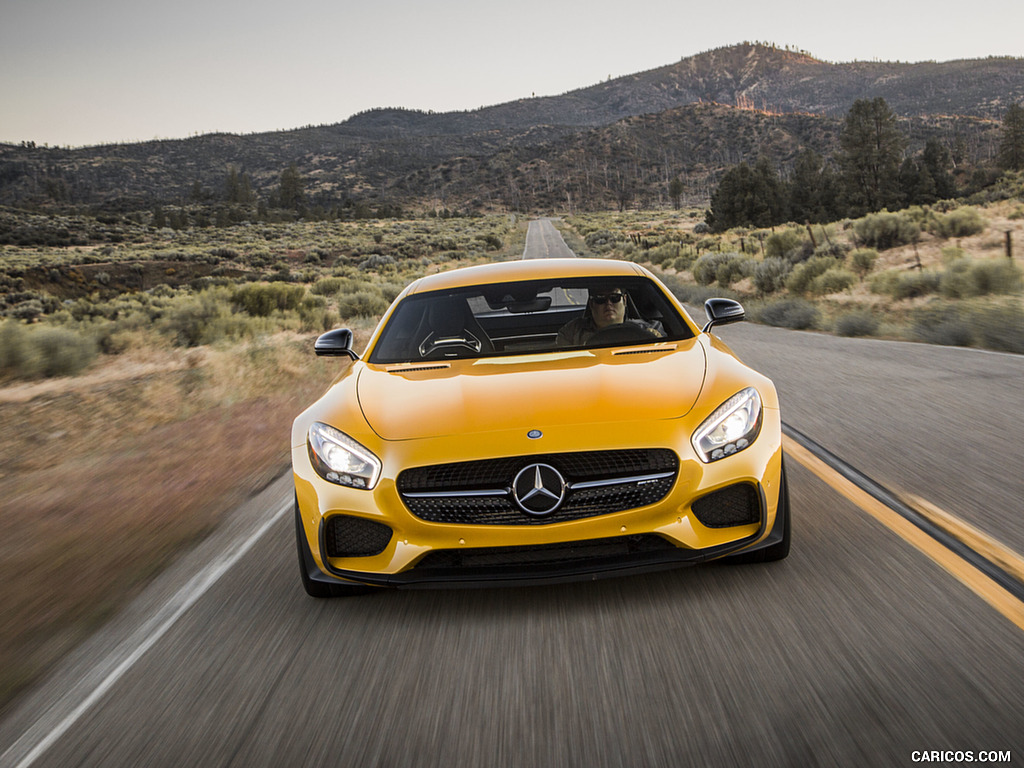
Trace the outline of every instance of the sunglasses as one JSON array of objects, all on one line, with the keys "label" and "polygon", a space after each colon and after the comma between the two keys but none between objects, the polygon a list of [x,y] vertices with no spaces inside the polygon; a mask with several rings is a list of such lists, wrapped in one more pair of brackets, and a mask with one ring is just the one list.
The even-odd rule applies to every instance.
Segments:
[{"label": "sunglasses", "polygon": [[623,299],[625,294],[619,293],[611,293],[613,294],[597,295],[591,297],[591,301],[595,304],[601,305],[606,303],[619,304]]}]

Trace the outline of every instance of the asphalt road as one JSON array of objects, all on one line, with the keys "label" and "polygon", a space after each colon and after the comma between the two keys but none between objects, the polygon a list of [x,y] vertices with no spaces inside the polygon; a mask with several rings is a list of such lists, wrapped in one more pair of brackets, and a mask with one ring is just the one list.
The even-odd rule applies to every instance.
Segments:
[{"label": "asphalt road", "polygon": [[530,222],[523,257],[525,259],[556,258],[572,258],[576,255],[569,249],[560,233],[550,219],[540,219]]},{"label": "asphalt road", "polygon": [[[778,564],[712,565],[630,578],[521,589],[385,592],[361,598],[323,601],[306,598],[297,579],[287,476],[237,511],[226,526],[157,581],[142,598],[75,655],[0,725],[0,765],[83,766],[893,766],[917,764],[923,750],[1024,759],[1024,632],[927,556],[853,505],[795,461],[789,464],[794,529],[792,555]],[[786,420],[873,477],[902,491],[916,492],[1024,552],[1020,515],[1024,486],[1020,429],[1022,358],[967,351],[853,340],[740,324],[718,331],[744,359],[777,379]]]}]

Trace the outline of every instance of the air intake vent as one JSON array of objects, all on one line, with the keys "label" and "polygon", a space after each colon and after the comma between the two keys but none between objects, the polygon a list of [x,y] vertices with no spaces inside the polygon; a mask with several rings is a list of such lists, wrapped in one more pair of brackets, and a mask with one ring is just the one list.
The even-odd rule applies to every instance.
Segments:
[{"label": "air intake vent", "polygon": [[657,354],[675,351],[677,347],[673,345],[671,346],[665,346],[654,348],[645,348],[620,350],[613,353],[613,356],[634,355]]},{"label": "air intake vent", "polygon": [[747,482],[726,487],[700,498],[691,505],[691,509],[699,521],[705,526],[711,528],[720,528],[759,523],[761,514],[759,493],[756,487]]},{"label": "air intake vent", "polygon": [[397,373],[401,374],[426,371],[450,369],[451,368],[450,364],[430,364],[432,365],[427,365],[411,367],[394,367],[386,369],[388,373]]},{"label": "air intake vent", "polygon": [[340,515],[327,519],[325,535],[325,544],[328,557],[357,557],[378,555],[386,549],[392,537],[392,529],[388,526],[378,522],[350,516]]}]

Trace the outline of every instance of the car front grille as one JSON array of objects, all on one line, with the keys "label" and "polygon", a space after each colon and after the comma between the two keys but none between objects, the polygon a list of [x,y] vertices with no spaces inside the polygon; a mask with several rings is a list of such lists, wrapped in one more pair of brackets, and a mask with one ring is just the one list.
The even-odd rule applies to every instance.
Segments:
[{"label": "car front grille", "polygon": [[389,526],[375,521],[344,515],[337,515],[326,520],[325,545],[328,557],[354,557],[378,555],[387,548],[393,533]]},{"label": "car front grille", "polygon": [[756,487],[748,483],[740,483],[720,489],[698,499],[691,506],[693,513],[704,526],[711,528],[720,528],[759,523],[761,515],[760,497]]},{"label": "car front grille", "polygon": [[[636,449],[519,456],[436,465],[405,470],[397,477],[397,487],[403,502],[412,514],[428,522],[485,525],[532,525],[556,523],[593,517],[623,511],[656,503],[668,494],[678,474],[679,462],[675,453],[667,449]],[[543,464],[555,468],[565,480],[564,500],[553,513],[541,516],[529,514],[518,504],[512,491],[513,482],[520,470],[536,464]]]},{"label": "car front grille", "polygon": [[676,547],[656,534],[635,535],[540,545],[432,551],[417,563],[414,569],[435,570],[446,570],[543,566],[563,566],[609,558],[675,551]]}]

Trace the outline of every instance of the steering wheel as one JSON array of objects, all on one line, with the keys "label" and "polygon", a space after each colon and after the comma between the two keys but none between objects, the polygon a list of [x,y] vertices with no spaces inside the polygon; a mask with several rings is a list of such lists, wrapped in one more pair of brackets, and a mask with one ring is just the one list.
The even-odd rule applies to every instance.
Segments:
[{"label": "steering wheel", "polygon": [[623,343],[628,343],[648,341],[656,341],[657,337],[644,328],[630,321],[626,321],[621,323],[609,325],[592,334],[587,342],[587,346]]}]

